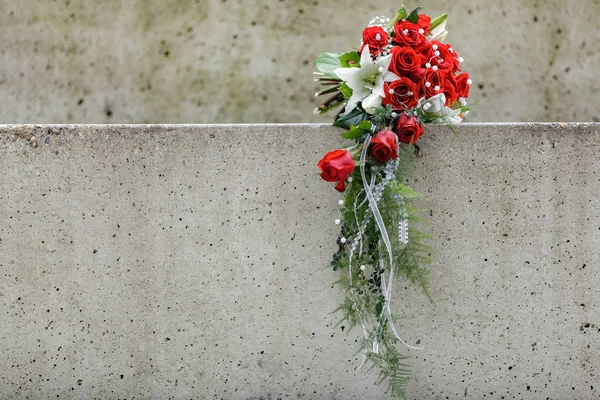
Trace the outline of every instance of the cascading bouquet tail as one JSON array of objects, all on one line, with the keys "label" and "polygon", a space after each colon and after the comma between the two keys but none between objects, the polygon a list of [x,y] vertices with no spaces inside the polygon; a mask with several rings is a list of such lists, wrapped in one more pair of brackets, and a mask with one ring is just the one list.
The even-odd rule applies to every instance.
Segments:
[{"label": "cascading bouquet tail", "polygon": [[420,12],[421,6],[409,13],[403,6],[393,18],[375,17],[363,31],[360,49],[339,53],[324,53],[316,59],[315,79],[325,87],[316,96],[329,95],[328,99],[314,111],[319,115],[343,106],[333,125],[346,129],[341,137],[353,141],[353,145],[327,153],[318,164],[323,180],[336,183],[335,188],[345,197],[340,201],[341,215],[335,222],[341,226],[341,234],[338,240],[339,248],[331,264],[333,269],[344,271],[338,283],[346,289],[346,295],[339,309],[350,327],[360,327],[365,335],[361,345],[363,360],[379,370],[378,384],[386,381],[391,395],[405,397],[410,371],[405,357],[397,348],[397,342],[413,347],[404,342],[394,323],[398,317],[391,312],[393,284],[398,277],[408,280],[428,294],[429,272],[426,265],[431,263],[431,250],[427,243],[430,237],[415,227],[421,219],[420,212],[411,202],[421,195],[407,185],[412,163],[418,150],[416,143],[424,132],[423,123],[447,124],[454,131],[453,124],[459,123],[470,110],[467,100],[471,83],[470,75],[461,69],[462,59],[452,45],[444,43],[446,36],[446,14],[434,19]]}]

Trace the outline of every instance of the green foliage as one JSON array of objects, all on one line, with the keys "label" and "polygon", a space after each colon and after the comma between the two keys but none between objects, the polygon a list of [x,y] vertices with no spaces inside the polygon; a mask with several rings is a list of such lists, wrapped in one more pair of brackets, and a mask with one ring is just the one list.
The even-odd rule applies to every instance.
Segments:
[{"label": "green foliage", "polygon": [[373,125],[381,129],[386,127],[389,121],[390,121],[394,118],[392,116],[393,110],[390,104],[386,106],[380,106],[375,109],[375,114],[371,118]]},{"label": "green foliage", "polygon": [[358,126],[351,126],[350,130],[343,134],[341,136],[346,139],[355,139],[359,138],[365,134],[365,133],[369,132],[372,126],[371,122],[366,120],[359,122]]},{"label": "green foliage", "polygon": [[414,24],[417,24],[418,20],[418,15],[419,11],[423,8],[423,6],[419,6],[411,12],[407,19],[409,21]]},{"label": "green foliage", "polygon": [[[347,187],[342,214],[343,221],[341,235],[347,239],[346,244],[335,254],[332,263],[334,270],[340,270],[341,275],[336,284],[343,288],[346,294],[342,303],[336,311],[340,312],[342,317],[341,322],[347,323],[350,328],[366,326],[368,337],[361,342],[361,350],[365,352],[366,362],[370,368],[378,370],[377,384],[387,383],[390,395],[405,398],[410,372],[406,357],[397,349],[398,343],[383,312],[386,302],[381,290],[381,273],[388,274],[389,262],[385,263],[385,270],[381,272],[379,261],[382,255],[387,261],[387,252],[381,246],[381,234],[370,213],[368,202],[364,202],[365,195],[360,172],[357,167],[352,176],[353,182]],[[428,290],[430,274],[426,266],[430,264],[432,250],[428,243],[431,237],[418,228],[425,223],[422,217],[423,211],[415,207],[411,202],[424,197],[406,183],[414,174],[414,146],[402,145],[400,149],[400,161],[396,174],[396,179],[388,183],[382,194],[379,204],[381,216],[392,243],[393,263],[396,270],[396,279],[407,281],[419,288],[430,298]],[[381,165],[370,162],[364,166],[368,181],[375,175],[375,182],[379,183],[385,176]],[[370,218],[362,233],[362,254],[355,250],[350,261],[350,243],[357,235],[365,218]],[[399,223],[405,217],[409,223],[407,244],[398,241]],[[374,341],[378,342],[378,353],[373,352]],[[386,113],[385,107],[381,109],[382,114]]]},{"label": "green foliage", "polygon": [[357,126],[363,121],[367,120],[369,116],[358,104],[350,113],[340,115],[333,125],[339,127],[347,129],[351,129],[352,125]]},{"label": "green foliage", "polygon": [[467,112],[471,111],[472,107],[471,105],[467,104],[463,105],[459,102],[457,100],[452,106],[452,108],[460,110],[461,113]]},{"label": "green foliage", "polygon": [[352,52],[343,53],[343,54],[339,56],[339,59],[341,66],[346,68],[351,67],[359,67],[360,65],[360,55],[359,53],[355,51],[350,51]]},{"label": "green foliage", "polygon": [[394,18],[391,21],[389,25],[391,27],[392,27],[399,21],[406,19],[408,15],[408,13],[405,7],[403,6],[396,14]]},{"label": "green foliage", "polygon": [[448,16],[448,14],[444,14],[437,17],[433,20],[431,21],[430,30],[431,31],[432,31],[439,26],[444,22],[445,22]]},{"label": "green foliage", "polygon": [[340,87],[339,89],[340,91],[343,95],[346,100],[349,100],[353,93],[353,90],[344,82]]},{"label": "green foliage", "polygon": [[424,196],[407,185],[406,185],[397,181],[390,183],[390,189],[395,193],[401,196],[406,200],[411,200],[421,198]]},{"label": "green foliage", "polygon": [[387,388],[389,395],[406,399],[406,391],[410,376],[410,366],[406,363],[407,357],[403,355],[398,351],[395,338],[387,326],[378,336],[379,348],[377,354],[372,351],[374,336],[370,336],[360,342],[360,349],[366,356],[366,361],[369,365],[369,370],[377,369],[379,372],[375,384],[380,385],[387,381],[388,386]]},{"label": "green foliage", "polygon": [[341,86],[331,86],[329,87],[324,89],[318,92],[317,91],[317,96],[320,96],[326,94],[335,93],[340,91]]},{"label": "green foliage", "polygon": [[338,68],[342,68],[342,64],[339,58],[343,53],[331,53],[327,52],[320,55],[315,61],[315,66],[319,72],[320,72],[331,78],[338,79],[337,75],[333,71]]},{"label": "green foliage", "polygon": [[321,115],[326,113],[333,109],[337,108],[344,103],[344,97],[341,93],[336,93],[333,97],[329,99],[321,105],[316,108],[313,112],[317,115]]},{"label": "green foliage", "polygon": [[326,52],[317,57],[315,61],[315,66],[318,71],[324,74],[329,78],[338,79],[337,75],[333,71],[339,68],[345,67],[360,66],[360,55],[355,51],[342,53],[332,53]]}]

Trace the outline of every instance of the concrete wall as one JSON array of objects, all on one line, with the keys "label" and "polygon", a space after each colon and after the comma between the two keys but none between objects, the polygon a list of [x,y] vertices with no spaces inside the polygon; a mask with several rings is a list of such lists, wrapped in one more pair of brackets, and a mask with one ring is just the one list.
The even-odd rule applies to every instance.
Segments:
[{"label": "concrete wall", "polygon": [[[224,123],[269,122],[329,122],[328,118],[312,117],[317,86],[312,81],[313,61],[321,52],[346,50],[358,46],[362,30],[373,15],[393,15],[403,2],[384,0],[361,1],[287,0],[56,0],[3,0],[0,5],[0,123]],[[449,11],[449,40],[465,59],[465,68],[472,73],[475,84],[471,99],[484,102],[471,114],[470,121],[599,121],[600,85],[596,72],[600,59],[597,42],[597,17],[600,13],[600,0],[561,1],[515,0],[482,1],[478,0],[431,0],[422,3],[433,16]],[[407,7],[417,6],[420,2],[408,2]]]},{"label": "concrete wall", "polygon": [[[335,326],[339,316],[330,314],[342,297],[338,289],[330,287],[338,274],[324,267],[336,248],[337,191],[318,177],[315,164],[326,151],[336,147],[338,129],[322,125],[249,125],[229,126],[0,126],[0,379],[0,398],[86,398],[367,399],[386,398],[382,390],[372,385],[374,377],[355,371],[361,358],[355,354],[358,331],[348,335],[344,326]],[[410,399],[500,398],[557,399],[597,399],[600,394],[600,274],[598,270],[600,250],[599,124],[554,125],[462,125],[459,137],[441,127],[428,127],[421,143],[424,156],[418,160],[421,177],[415,184],[429,199],[421,205],[429,211],[430,231],[436,238],[431,292],[435,305],[407,285],[397,285],[394,305],[406,317],[399,326],[408,341],[426,349],[409,352],[414,372]]]}]

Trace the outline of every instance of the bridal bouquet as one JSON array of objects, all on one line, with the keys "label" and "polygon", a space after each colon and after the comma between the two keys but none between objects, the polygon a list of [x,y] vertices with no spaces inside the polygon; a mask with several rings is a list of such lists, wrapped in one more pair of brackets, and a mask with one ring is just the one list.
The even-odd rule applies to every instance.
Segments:
[{"label": "bridal bouquet", "polygon": [[420,220],[419,211],[411,202],[421,195],[407,185],[411,162],[419,151],[416,141],[424,134],[423,123],[447,124],[454,131],[453,125],[462,121],[470,109],[467,102],[471,81],[468,73],[462,71],[463,60],[453,46],[446,42],[446,14],[433,19],[420,12],[422,6],[409,13],[403,6],[392,19],[381,16],[373,18],[363,32],[359,49],[341,53],[324,53],[316,59],[315,79],[325,87],[316,96],[330,95],[314,112],[320,115],[343,105],[333,125],[344,128],[343,138],[353,141],[348,147],[328,152],[318,164],[323,180],[336,183],[335,189],[344,194],[340,201],[341,217],[334,222],[341,226],[338,249],[331,264],[333,268],[344,272],[338,282],[346,289],[346,295],[339,309],[350,327],[360,327],[364,335],[361,345],[364,361],[380,371],[377,383],[387,382],[390,395],[405,397],[409,374],[406,358],[397,348],[398,341],[409,347],[402,339],[395,326],[396,318],[391,307],[393,284],[397,278],[404,278],[423,289],[428,297],[428,271],[424,266],[431,263],[431,251],[427,243],[429,236],[415,228]]}]

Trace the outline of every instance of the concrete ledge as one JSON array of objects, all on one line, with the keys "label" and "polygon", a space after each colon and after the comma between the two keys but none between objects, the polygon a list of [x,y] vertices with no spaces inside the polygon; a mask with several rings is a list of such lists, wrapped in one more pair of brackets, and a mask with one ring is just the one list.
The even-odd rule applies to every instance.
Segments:
[{"label": "concrete ledge", "polygon": [[[341,297],[331,286],[337,275],[324,269],[335,249],[337,193],[317,176],[316,164],[323,154],[341,144],[338,129],[323,125],[299,125],[0,126],[0,337],[3,353],[0,363],[0,398],[67,398],[384,399],[385,393],[357,370],[356,332],[349,335],[332,312]],[[600,124],[463,124],[457,137],[443,127],[428,127],[420,145],[425,156],[418,161],[422,177],[414,184],[426,194],[436,254],[432,270],[434,306],[412,288],[397,285],[395,307],[407,317],[399,326],[409,342],[422,344],[425,350],[410,353],[414,370],[410,399],[478,398],[593,399],[600,397],[600,274],[598,270],[600,234]]]}]

